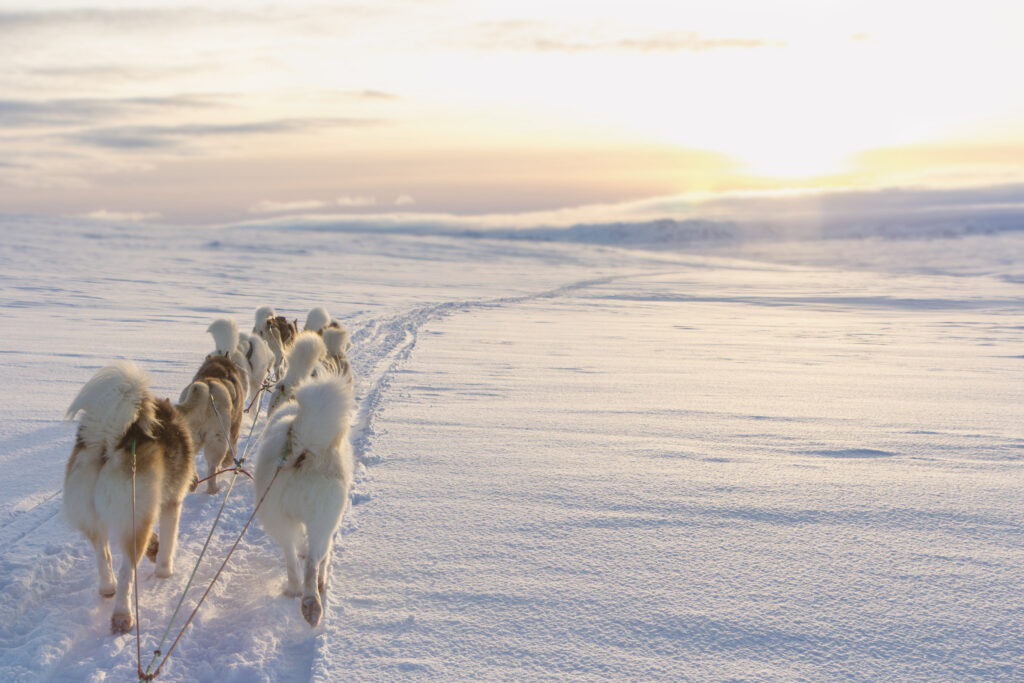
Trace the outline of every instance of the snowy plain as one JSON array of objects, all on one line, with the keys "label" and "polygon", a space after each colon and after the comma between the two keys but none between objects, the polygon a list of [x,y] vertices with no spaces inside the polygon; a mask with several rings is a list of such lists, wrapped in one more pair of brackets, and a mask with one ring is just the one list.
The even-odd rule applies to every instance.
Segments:
[{"label": "snowy plain", "polygon": [[[672,251],[540,240],[260,227],[147,229],[115,224],[10,216],[0,218],[0,345],[7,388],[0,402],[0,680],[136,680],[135,637],[109,635],[109,601],[99,597],[91,548],[59,515],[63,469],[75,435],[62,413],[91,373],[114,358],[131,358],[150,375],[156,394],[176,398],[213,344],[204,329],[215,317],[230,316],[248,330],[254,309],[267,303],[299,321],[312,306],[324,305],[351,328],[359,407],[352,424],[358,479],[336,545],[326,619],[312,631],[281,589],[285,576],[280,551],[258,526],[252,527],[158,680],[170,681],[417,680],[969,681],[1024,680],[1024,423],[1024,233],[743,243]],[[139,566],[143,660],[149,662],[221,501],[198,492],[185,499],[176,576],[160,581],[146,562]],[[252,509],[252,485],[240,477],[185,605],[190,610]]]}]

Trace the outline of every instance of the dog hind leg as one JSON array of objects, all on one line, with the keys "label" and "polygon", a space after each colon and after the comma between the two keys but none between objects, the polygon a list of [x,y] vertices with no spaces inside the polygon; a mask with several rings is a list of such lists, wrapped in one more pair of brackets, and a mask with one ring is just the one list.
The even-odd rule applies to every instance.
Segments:
[{"label": "dog hind leg", "polygon": [[127,633],[134,624],[131,609],[132,590],[137,590],[133,580],[133,571],[138,564],[147,548],[154,521],[152,516],[146,516],[137,521],[137,528],[135,537],[130,531],[123,536],[121,543],[123,558],[119,573],[117,591],[115,595],[115,602],[111,620],[111,632],[116,635]]},{"label": "dog hind leg", "polygon": [[321,569],[328,562],[331,549],[331,537],[333,529],[312,527],[308,526],[307,531],[309,542],[309,548],[305,563],[305,571],[301,612],[308,623],[313,627],[317,626],[323,614],[323,607],[320,596],[323,585],[321,581]]},{"label": "dog hind leg", "polygon": [[112,558],[107,534],[105,530],[96,529],[89,535],[89,539],[93,546],[99,578],[99,594],[103,597],[108,598],[114,596],[117,588],[117,584],[112,567]]},{"label": "dog hind leg", "polygon": [[217,483],[216,473],[221,467],[221,463],[228,459],[228,443],[222,435],[218,435],[208,440],[204,449],[204,453],[208,468],[207,493],[211,495],[217,494],[219,490]]},{"label": "dog hind leg", "polygon": [[177,501],[162,504],[160,511],[159,524],[160,533],[163,537],[163,541],[160,545],[156,558],[157,567],[154,574],[159,578],[167,578],[173,575],[173,567],[181,508],[181,503]]}]

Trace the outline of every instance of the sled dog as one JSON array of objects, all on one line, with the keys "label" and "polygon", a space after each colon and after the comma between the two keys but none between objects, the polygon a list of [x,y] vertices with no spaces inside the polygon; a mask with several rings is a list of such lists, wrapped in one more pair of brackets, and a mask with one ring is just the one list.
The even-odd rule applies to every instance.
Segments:
[{"label": "sled dog", "polygon": [[[317,626],[324,611],[322,600],[328,580],[333,539],[348,503],[353,476],[354,460],[349,438],[349,422],[354,403],[351,385],[336,376],[306,382],[298,388],[294,397],[273,419],[257,456],[254,495],[257,502],[267,493],[256,514],[265,531],[277,541],[284,555],[287,573],[286,595],[293,597],[302,596],[300,608],[302,615],[311,626]],[[306,548],[304,566],[300,566],[300,551]],[[282,468],[274,480],[279,463]]]},{"label": "sled dog", "polygon": [[248,396],[255,397],[268,373],[274,361],[273,353],[264,340],[256,335],[249,335],[239,332],[234,321],[226,317],[214,321],[207,330],[214,338],[217,355],[227,356],[246,372]]},{"label": "sled dog", "polygon": [[[150,393],[145,375],[133,364],[121,361],[101,369],[84,385],[66,412],[69,420],[80,414],[76,441],[66,467],[62,508],[65,517],[92,543],[97,562],[100,595],[115,598],[110,627],[113,634],[127,633],[133,624],[132,610],[133,571],[144,554],[156,562],[156,576],[164,578],[172,576],[181,504],[195,477],[193,441],[184,419],[168,399],[155,399]],[[113,571],[109,540],[118,544],[124,557],[116,580]],[[133,525],[132,476],[132,453],[135,460],[135,516]],[[161,539],[152,530],[158,520]]]},{"label": "sled dog", "polygon": [[263,339],[268,345],[274,355],[275,361],[274,365],[275,377],[280,377],[284,370],[287,354],[298,334],[297,321],[289,321],[281,316],[277,316],[272,306],[265,306],[258,309],[255,314],[255,325],[252,333]]},{"label": "sled dog", "polygon": [[178,408],[183,415],[189,428],[196,452],[203,449],[207,466],[207,494],[216,494],[219,490],[216,481],[216,472],[231,461],[231,453],[235,450],[240,430],[246,393],[246,378],[243,369],[228,357],[210,354],[206,359],[191,382],[183,391],[179,399]]},{"label": "sled dog", "polygon": [[276,383],[271,392],[271,396],[269,401],[268,414],[272,415],[283,403],[291,399],[296,389],[301,382],[309,378],[322,361],[327,357],[327,350],[322,339],[316,334],[312,332],[304,332],[299,334],[287,357],[287,369],[284,377]]},{"label": "sled dog", "polygon": [[351,384],[354,380],[354,374],[350,363],[345,353],[350,346],[348,331],[342,326],[324,328],[322,335],[326,353],[312,373],[313,377],[336,375],[343,378]]}]

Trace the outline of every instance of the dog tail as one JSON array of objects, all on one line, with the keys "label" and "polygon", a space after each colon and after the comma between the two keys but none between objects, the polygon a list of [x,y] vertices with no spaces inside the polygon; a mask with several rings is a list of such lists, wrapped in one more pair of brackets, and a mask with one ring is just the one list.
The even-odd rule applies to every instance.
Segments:
[{"label": "dog tail", "polygon": [[319,361],[326,357],[327,350],[322,339],[313,332],[304,332],[298,336],[288,355],[288,365],[286,374],[283,383],[289,387],[294,387],[304,379],[310,376]]},{"label": "dog tail", "polygon": [[262,330],[265,330],[267,326],[266,324],[267,318],[272,317],[276,315],[275,310],[272,306],[263,306],[256,310],[254,318],[255,323],[253,332],[257,334]]},{"label": "dog tail", "polygon": [[329,355],[335,357],[343,357],[351,344],[349,331],[343,326],[326,328],[323,332],[323,340]]},{"label": "dog tail", "polygon": [[81,411],[80,434],[85,441],[91,443],[103,443],[111,447],[126,433],[131,425],[137,422],[145,434],[150,435],[157,422],[153,402],[149,400],[148,379],[133,363],[126,361],[117,361],[100,370],[84,385],[67,410],[66,419],[73,420]]},{"label": "dog tail", "polygon": [[201,407],[205,406],[210,400],[210,387],[205,381],[197,380],[189,384],[182,392],[179,398],[178,407],[187,414],[191,414]]},{"label": "dog tail", "polygon": [[307,315],[304,330],[310,330],[318,333],[332,321],[330,315],[324,307],[314,307]]},{"label": "dog tail", "polygon": [[322,453],[348,436],[350,420],[355,404],[352,385],[337,376],[309,381],[296,391],[295,398],[298,408],[292,426],[293,434],[297,444],[303,449],[307,449],[315,453]]},{"label": "dog tail", "polygon": [[239,335],[236,323],[231,319],[224,318],[213,321],[207,330],[214,338],[217,354],[226,355],[233,351],[237,348],[239,340]]}]

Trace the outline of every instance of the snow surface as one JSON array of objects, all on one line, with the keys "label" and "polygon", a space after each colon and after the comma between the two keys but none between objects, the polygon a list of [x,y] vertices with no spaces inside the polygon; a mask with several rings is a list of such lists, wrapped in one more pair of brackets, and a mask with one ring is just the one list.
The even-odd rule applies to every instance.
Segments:
[{"label": "snow surface", "polygon": [[[1024,445],[1020,408],[1024,392],[1024,233],[1006,232],[937,239],[735,244],[714,253],[649,252],[599,245],[443,235],[240,227],[212,230],[164,230],[28,217],[0,217],[0,346],[7,383],[0,422],[0,680],[135,680],[135,637],[109,635],[110,601],[99,597],[91,548],[59,515],[63,470],[75,429],[60,418],[73,396],[97,368],[116,358],[131,358],[150,374],[156,394],[176,397],[213,343],[204,330],[215,317],[231,315],[247,330],[255,308],[267,304],[299,320],[321,304],[351,328],[359,404],[352,437],[359,465],[352,501],[336,545],[325,621],[312,631],[282,589],[285,571],[278,547],[256,526],[251,528],[158,681],[519,680],[1024,681],[1024,508],[1021,504]],[[144,664],[159,641],[221,500],[198,492],[185,499],[175,577],[159,581],[145,560],[139,569]],[[252,484],[240,477],[185,605],[189,612],[252,510]]]}]

